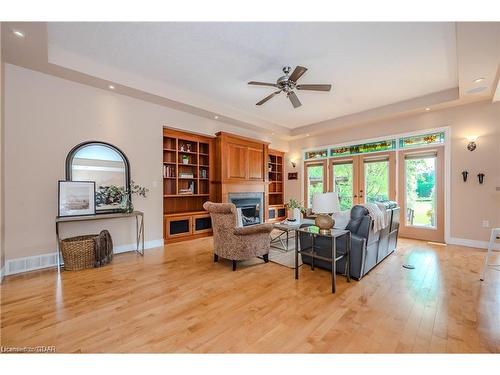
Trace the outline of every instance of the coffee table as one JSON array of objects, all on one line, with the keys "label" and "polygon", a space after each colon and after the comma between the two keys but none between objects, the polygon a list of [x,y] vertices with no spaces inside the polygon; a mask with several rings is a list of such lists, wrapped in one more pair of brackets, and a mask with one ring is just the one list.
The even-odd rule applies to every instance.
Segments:
[{"label": "coffee table", "polygon": [[[274,228],[280,231],[280,234],[275,236],[271,238],[271,246],[285,251],[289,251],[289,233],[294,231],[300,228],[301,223],[290,223],[278,222],[273,224]],[[286,243],[285,241],[286,236]]]}]

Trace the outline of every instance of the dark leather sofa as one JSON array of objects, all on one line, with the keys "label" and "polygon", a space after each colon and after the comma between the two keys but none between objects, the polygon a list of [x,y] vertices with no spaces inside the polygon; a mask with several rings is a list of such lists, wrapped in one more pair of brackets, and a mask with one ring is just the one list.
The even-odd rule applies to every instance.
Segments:
[{"label": "dark leather sofa", "polygon": [[[375,233],[373,231],[373,222],[365,207],[357,205],[351,209],[351,217],[346,229],[351,230],[351,251],[350,274],[351,277],[359,280],[379,263],[396,249],[398,236],[400,209],[396,202],[387,201],[389,202],[383,202],[386,208],[389,221],[389,225],[385,228]],[[330,239],[322,237],[316,237],[315,242],[315,250],[318,254],[327,257],[331,257],[331,244]],[[301,232],[299,237],[301,249],[306,249],[311,247],[311,237],[307,234]],[[337,256],[345,252],[345,239],[340,237],[337,241]],[[329,262],[315,259],[314,266],[331,270],[331,263]],[[337,269],[339,273],[345,273],[345,259],[342,259],[337,262]],[[303,253],[302,260],[304,264],[311,264],[311,258]],[[303,224],[301,227],[309,226],[314,224]]]}]

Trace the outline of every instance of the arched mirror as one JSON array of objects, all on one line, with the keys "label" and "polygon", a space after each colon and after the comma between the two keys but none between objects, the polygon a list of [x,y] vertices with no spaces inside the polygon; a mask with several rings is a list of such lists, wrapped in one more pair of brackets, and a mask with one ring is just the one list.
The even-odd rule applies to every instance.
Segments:
[{"label": "arched mirror", "polygon": [[66,180],[75,181],[95,181],[96,193],[96,213],[106,213],[123,211],[125,198],[131,199],[130,193],[130,168],[128,160],[124,153],[116,147],[110,144],[103,142],[92,141],[82,143],[74,147],[69,153],[66,159]]}]

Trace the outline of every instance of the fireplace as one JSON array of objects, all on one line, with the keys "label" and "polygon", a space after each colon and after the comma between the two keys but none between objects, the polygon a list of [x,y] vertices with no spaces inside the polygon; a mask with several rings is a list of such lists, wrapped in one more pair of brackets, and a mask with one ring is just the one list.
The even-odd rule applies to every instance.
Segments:
[{"label": "fireplace", "polygon": [[229,202],[235,204],[238,210],[238,217],[239,225],[244,226],[253,225],[258,224],[263,222],[263,214],[264,210],[263,203],[263,193],[258,193],[250,192],[248,193],[229,193],[228,198]]}]

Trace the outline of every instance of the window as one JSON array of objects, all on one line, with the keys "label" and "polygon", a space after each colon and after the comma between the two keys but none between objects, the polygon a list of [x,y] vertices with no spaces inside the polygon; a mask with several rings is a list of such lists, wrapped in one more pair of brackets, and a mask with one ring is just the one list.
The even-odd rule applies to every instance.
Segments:
[{"label": "window", "polygon": [[313,163],[307,164],[305,169],[306,173],[306,200],[305,198],[306,208],[312,208],[312,199],[315,194],[325,192],[325,165],[324,161],[319,163]]},{"label": "window", "polygon": [[313,151],[307,152],[305,154],[305,158],[306,160],[310,159],[314,159],[327,158],[328,156],[328,149],[324,149],[322,150]]},{"label": "window", "polygon": [[444,143],[444,132],[440,132],[438,133],[426,134],[407,137],[401,138],[399,140],[399,148],[405,148],[419,146],[436,144],[440,144]]},{"label": "window", "polygon": [[354,167],[352,162],[346,162],[342,163],[334,163],[332,173],[333,171],[333,191],[338,194],[340,206],[341,210],[346,210],[350,209],[353,205],[353,190],[354,186],[353,183]]},{"label": "window", "polygon": [[330,156],[335,157],[351,155],[374,152],[387,151],[392,150],[396,148],[396,140],[385,140],[387,141],[382,141],[370,143],[342,147],[330,148]]},{"label": "window", "polygon": [[389,160],[387,159],[376,159],[372,160],[368,159],[364,161],[364,176],[365,184],[364,188],[365,194],[365,202],[370,203],[384,201],[389,199]]}]

